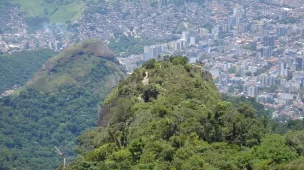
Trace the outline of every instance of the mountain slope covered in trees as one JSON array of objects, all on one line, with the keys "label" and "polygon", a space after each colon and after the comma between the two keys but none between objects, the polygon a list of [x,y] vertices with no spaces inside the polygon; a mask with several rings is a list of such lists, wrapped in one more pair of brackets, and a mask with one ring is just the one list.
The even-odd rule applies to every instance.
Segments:
[{"label": "mountain slope covered in trees", "polygon": [[61,162],[61,157],[54,151],[57,146],[66,156],[69,161],[74,157],[75,138],[84,130],[97,124],[99,102],[106,96],[120,79],[124,78],[125,74],[116,58],[104,43],[98,40],[87,40],[71,47],[54,57],[48,60],[32,78],[28,82],[25,86],[18,90],[13,95],[6,97],[0,99],[0,170],[15,169],[55,169]]},{"label": "mountain slope covered in trees", "polygon": [[[257,110],[247,103],[239,102],[235,105],[227,101],[222,100],[213,83],[210,74],[199,65],[188,65],[184,57],[170,58],[166,61],[160,61],[150,60],[114,89],[106,99],[102,110],[99,115],[99,127],[86,132],[78,138],[79,145],[76,150],[81,155],[69,165],[67,169],[147,169],[206,169],[210,170],[231,169],[303,169],[302,161],[303,131],[289,132],[283,136],[272,133],[270,121],[264,113],[257,113]],[[263,106],[257,105],[261,110]]]},{"label": "mountain slope covered in trees", "polygon": [[42,64],[48,60],[50,58],[57,54],[55,51],[47,49],[38,49],[40,50],[32,51],[26,51],[16,52],[12,54],[6,54],[0,55],[0,90],[0,94],[2,94],[4,90],[8,90],[13,88],[14,85],[21,86],[25,84],[31,77],[36,71],[38,71]]}]

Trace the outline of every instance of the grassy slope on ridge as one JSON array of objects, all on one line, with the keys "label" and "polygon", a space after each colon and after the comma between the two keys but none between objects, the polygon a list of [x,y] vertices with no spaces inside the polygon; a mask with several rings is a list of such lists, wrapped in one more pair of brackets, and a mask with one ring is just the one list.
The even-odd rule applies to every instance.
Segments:
[{"label": "grassy slope on ridge", "polygon": [[[102,42],[98,40],[94,40],[90,39],[82,42],[71,47],[65,50],[58,55],[48,60],[32,78],[27,82],[26,86],[37,89],[47,92],[56,92],[61,85],[66,85],[85,86],[86,84],[90,84],[95,80],[86,75],[99,74],[95,71],[94,73],[94,68],[98,67],[99,70],[105,65],[114,69],[117,67],[118,61],[108,47]],[[110,69],[108,70],[104,68],[105,74],[99,75],[103,80],[110,80],[108,81],[101,81],[107,84],[108,87],[115,86],[115,81],[119,81],[116,79],[112,80],[107,78],[108,74],[114,73],[114,71]],[[93,87],[97,94],[104,86],[104,84],[97,83]]]},{"label": "grassy slope on ridge", "polygon": [[98,117],[97,112],[97,106],[99,101],[103,100],[106,94],[108,94],[118,81],[124,77],[124,72],[111,51],[107,48],[103,42],[96,40],[87,40],[71,47],[47,61],[24,87],[17,91],[14,95],[0,99],[0,170],[17,169],[54,169],[60,164],[60,156],[55,152],[54,147],[57,146],[64,152],[69,160],[74,157],[75,138],[87,128],[96,126]]}]

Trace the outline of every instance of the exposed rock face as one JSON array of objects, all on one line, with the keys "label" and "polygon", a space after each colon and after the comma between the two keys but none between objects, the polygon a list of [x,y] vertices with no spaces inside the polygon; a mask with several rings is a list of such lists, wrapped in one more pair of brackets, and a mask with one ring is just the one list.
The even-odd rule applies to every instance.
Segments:
[{"label": "exposed rock face", "polygon": [[204,69],[202,69],[202,75],[205,79],[207,81],[212,81],[212,77],[211,73]]}]

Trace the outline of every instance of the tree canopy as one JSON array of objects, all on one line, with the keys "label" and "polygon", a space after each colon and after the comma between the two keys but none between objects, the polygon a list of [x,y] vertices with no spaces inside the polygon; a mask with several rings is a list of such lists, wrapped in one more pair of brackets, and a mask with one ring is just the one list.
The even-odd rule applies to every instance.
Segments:
[{"label": "tree canopy", "polygon": [[184,57],[171,58],[167,61],[160,61],[150,60],[128,78],[120,83],[104,101],[105,106],[100,114],[102,120],[99,127],[83,133],[78,139],[77,153],[80,155],[67,169],[283,169],[292,164],[294,169],[301,169],[302,151],[301,132],[295,133],[291,132],[283,136],[270,131],[272,124],[268,118],[268,114],[263,106],[250,99],[245,100],[233,98],[222,100],[214,85],[210,76],[200,65],[196,64],[191,65],[184,62]]},{"label": "tree canopy", "polygon": [[0,55],[0,90],[0,94],[1,94],[6,90],[12,89],[14,85],[21,86],[25,84],[31,77],[41,66],[44,62],[45,62],[50,58],[56,55],[57,53],[51,50],[47,49],[40,49],[36,51],[26,51],[16,52],[12,54],[6,54]]}]

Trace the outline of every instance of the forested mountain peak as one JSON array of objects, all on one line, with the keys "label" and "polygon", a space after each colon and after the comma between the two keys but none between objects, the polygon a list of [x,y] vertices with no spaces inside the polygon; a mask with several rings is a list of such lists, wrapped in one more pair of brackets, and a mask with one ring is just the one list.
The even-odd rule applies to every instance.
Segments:
[{"label": "forested mountain peak", "polygon": [[271,126],[266,114],[258,113],[250,104],[241,102],[236,106],[229,102],[222,100],[213,83],[209,73],[199,64],[187,64],[186,57],[168,57],[163,61],[150,60],[125,80],[121,82],[108,96],[103,103],[103,109],[99,115],[99,127],[87,131],[78,138],[79,145],[76,151],[81,155],[65,168],[74,170],[91,169],[156,169],[160,170],[175,169],[183,170],[196,169],[216,170],[225,169],[285,169],[289,168],[296,169],[304,169],[301,164],[303,152],[298,146],[301,142],[294,142],[302,138],[303,132],[297,134],[289,133],[286,137],[271,133],[269,129]]},{"label": "forested mountain peak", "polygon": [[181,56],[176,58],[167,56],[167,59],[172,61],[162,61],[156,62],[155,60],[151,60],[144,64],[143,67],[135,71],[125,82],[121,82],[112,92],[104,102],[103,105],[104,107],[100,115],[99,125],[106,125],[101,122],[108,122],[106,115],[113,116],[111,109],[120,103],[121,100],[129,100],[135,103],[146,103],[159,101],[163,105],[170,108],[183,102],[187,99],[192,101],[199,100],[206,106],[210,106],[220,100],[220,95],[217,91],[213,83],[211,75],[208,71],[204,70],[201,65],[195,65],[187,64],[187,59]]}]

